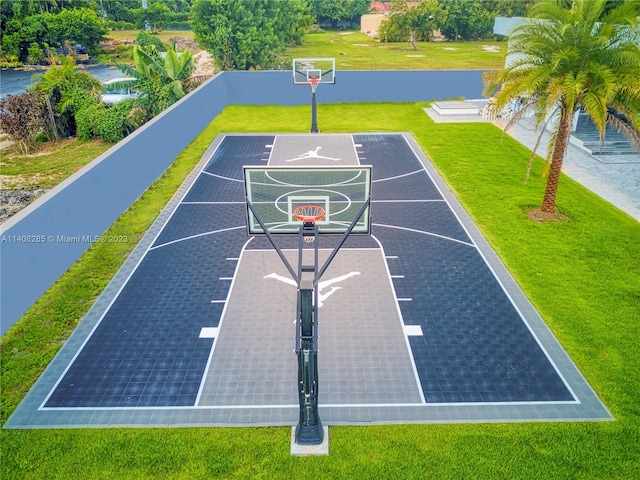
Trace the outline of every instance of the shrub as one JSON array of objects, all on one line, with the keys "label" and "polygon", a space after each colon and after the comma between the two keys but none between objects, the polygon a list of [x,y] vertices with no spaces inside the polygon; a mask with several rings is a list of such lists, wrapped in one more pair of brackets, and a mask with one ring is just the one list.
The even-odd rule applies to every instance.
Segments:
[{"label": "shrub", "polygon": [[45,128],[47,120],[46,112],[41,95],[34,93],[26,93],[17,96],[9,95],[0,101],[0,122],[3,131],[9,135],[12,140],[18,144],[23,153],[27,155],[34,143],[35,136]]},{"label": "shrub", "polygon": [[155,46],[157,51],[161,52],[165,52],[168,50],[168,46],[165,44],[158,38],[154,36],[143,30],[138,33],[136,40],[136,44],[142,47],[146,47],[151,45]]},{"label": "shrub", "polygon": [[141,124],[135,105],[135,101],[132,99],[120,102],[111,107],[107,107],[103,104],[93,104],[79,110],[76,114],[77,131],[76,132],[77,138],[82,141],[86,141],[97,137],[109,142],[115,143],[121,140],[135,130],[135,128]]},{"label": "shrub", "polygon": [[31,64],[36,65],[40,63],[44,58],[44,51],[37,42],[33,42],[28,49],[28,59]]}]

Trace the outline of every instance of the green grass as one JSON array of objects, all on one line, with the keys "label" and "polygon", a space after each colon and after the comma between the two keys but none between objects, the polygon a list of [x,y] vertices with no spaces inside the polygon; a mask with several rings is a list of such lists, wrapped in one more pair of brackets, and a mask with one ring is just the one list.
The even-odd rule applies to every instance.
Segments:
[{"label": "green grass", "polygon": [[[190,30],[162,30],[164,31],[152,34],[163,42],[170,44],[170,40],[176,37],[180,37],[194,39],[194,32]],[[139,30],[112,30],[106,35],[107,39],[111,40],[132,42],[136,40]]]},{"label": "green grass", "polygon": [[[380,43],[360,32],[344,32],[329,31],[320,33],[309,33],[305,35],[302,46],[289,49],[287,54],[294,58],[331,57],[336,58],[336,70],[455,70],[498,69],[503,68],[506,54],[506,42],[483,41],[479,42],[418,42],[418,50],[411,50],[410,43]],[[497,52],[488,50],[497,49]]]},{"label": "green grass", "polygon": [[[303,474],[315,478],[404,479],[408,478],[565,479],[639,478],[640,466],[640,341],[640,224],[565,176],[561,179],[558,205],[568,221],[543,225],[530,222],[524,212],[541,202],[543,181],[535,176],[523,186],[529,151],[508,137],[501,142],[501,132],[489,124],[434,124],[422,111],[423,104],[345,104],[319,106],[319,125],[322,132],[411,131],[489,240],[575,362],[617,419],[613,422],[371,426],[330,428],[330,457],[297,458],[289,456],[289,428],[90,429],[25,431],[5,430],[0,431],[3,478],[242,478],[289,479]],[[95,244],[1,340],[2,383],[0,420],[5,421],[134,245],[130,244]],[[309,107],[229,107],[224,110],[178,158],[172,167],[111,227],[110,234],[139,238],[219,132],[307,132],[309,125]]]},{"label": "green grass", "polygon": [[[336,70],[472,70],[499,69],[503,67],[506,54],[506,42],[487,41],[461,42],[418,42],[418,50],[412,50],[409,42],[397,43],[380,43],[358,31],[328,31],[319,33],[307,33],[304,37],[302,45],[288,49],[285,56],[296,58],[323,57],[336,58]],[[184,37],[193,39],[194,35],[192,31],[163,31],[158,34],[158,38],[168,44],[173,37]],[[109,31],[108,39],[133,42],[139,31]],[[287,63],[283,68],[290,69],[291,65]],[[106,61],[108,57],[104,57],[102,61]]]},{"label": "green grass", "polygon": [[28,155],[21,154],[15,144],[2,151],[1,169],[2,175],[2,189],[24,188],[29,189],[37,187],[50,188],[58,184],[97,157],[113,145],[109,143],[97,140],[83,143],[72,138],[55,143],[50,142],[38,144],[39,148]]}]

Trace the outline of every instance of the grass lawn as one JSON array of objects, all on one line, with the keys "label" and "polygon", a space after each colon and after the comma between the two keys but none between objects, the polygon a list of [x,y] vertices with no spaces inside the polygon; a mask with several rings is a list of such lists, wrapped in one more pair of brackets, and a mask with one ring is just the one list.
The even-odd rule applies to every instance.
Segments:
[{"label": "grass lawn", "polygon": [[1,170],[2,174],[2,189],[11,189],[22,188],[29,189],[39,187],[48,189],[58,184],[65,179],[93,160],[113,145],[99,140],[93,140],[89,142],[79,142],[75,139],[66,139],[56,143],[51,142],[38,144],[38,148],[27,155],[23,155],[15,144],[2,150]]},{"label": "grass lawn", "polygon": [[[304,36],[303,45],[288,49],[285,56],[295,58],[324,57],[335,57],[337,70],[451,70],[498,69],[503,67],[506,54],[507,43],[491,41],[465,42],[418,42],[418,50],[412,50],[409,42],[397,43],[380,43],[358,31],[328,31],[319,33],[308,33]],[[135,41],[138,30],[110,31],[107,36],[110,40]],[[173,37],[195,38],[192,31],[162,31],[157,35],[160,40],[168,44]],[[291,69],[290,63],[285,61],[282,68]]]},{"label": "grass lawn", "polygon": [[[567,177],[561,179],[558,204],[568,221],[536,225],[527,219],[525,212],[542,202],[543,181],[535,176],[523,186],[529,152],[507,136],[501,143],[501,132],[490,124],[435,124],[421,111],[425,104],[341,104],[319,106],[319,124],[322,132],[410,131],[416,138],[616,419],[612,422],[410,425],[330,428],[330,457],[297,458],[289,455],[290,428],[93,429],[0,431],[2,478],[241,478],[290,479],[303,473],[314,478],[403,479],[412,478],[569,479],[638,478],[640,471],[640,304],[640,224]],[[0,419],[3,424],[134,246],[130,244],[95,244],[0,341],[1,369]],[[109,234],[139,239],[219,132],[305,132],[308,128],[308,107],[229,106],[215,119],[146,193],[111,227]]]},{"label": "grass lawn", "polygon": [[[170,44],[170,40],[176,37],[180,37],[194,39],[194,32],[190,30],[162,30],[164,31],[152,34],[163,42]],[[134,42],[140,30],[112,30],[107,33],[106,38],[111,40]]]},{"label": "grass lawn", "polygon": [[490,41],[472,42],[418,42],[418,50],[412,50],[409,43],[379,43],[362,33],[355,31],[329,31],[320,33],[309,33],[305,35],[302,46],[290,48],[287,53],[291,57],[298,58],[321,57],[332,57],[336,59],[336,69],[341,70],[450,70],[498,69],[504,66],[507,43]]}]

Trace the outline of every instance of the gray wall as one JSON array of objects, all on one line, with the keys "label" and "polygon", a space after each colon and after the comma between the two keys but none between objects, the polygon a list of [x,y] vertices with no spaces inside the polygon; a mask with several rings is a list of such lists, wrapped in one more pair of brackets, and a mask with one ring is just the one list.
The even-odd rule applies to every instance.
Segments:
[{"label": "gray wall", "polygon": [[[101,235],[171,164],[175,158],[227,104],[256,104],[298,105],[310,103],[310,88],[302,86],[292,86],[291,71],[269,71],[265,72],[224,72],[196,90],[149,123],[2,225],[0,249],[0,335],[4,334],[38,299],[91,245],[89,238]],[[482,98],[482,71],[343,71],[336,74],[336,85],[323,85],[318,88],[317,96],[319,103],[354,102],[413,102],[457,97]]]}]

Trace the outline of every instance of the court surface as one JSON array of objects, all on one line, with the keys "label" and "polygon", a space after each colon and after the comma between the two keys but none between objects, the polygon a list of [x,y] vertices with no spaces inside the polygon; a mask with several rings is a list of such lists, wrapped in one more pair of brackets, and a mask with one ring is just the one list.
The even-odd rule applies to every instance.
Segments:
[{"label": "court surface", "polygon": [[[279,257],[264,236],[248,237],[242,171],[244,165],[372,165],[372,236],[350,236],[321,279],[319,315],[319,412],[324,425],[346,424],[606,420],[613,419],[409,134],[364,134],[266,135],[220,135],[210,148],[7,423],[5,428],[37,428],[103,426],[295,425],[298,419],[297,362],[293,351],[296,289]],[[294,265],[297,260],[297,236],[280,235],[277,243]],[[319,237],[321,256],[327,257],[339,237],[328,235]]]}]

